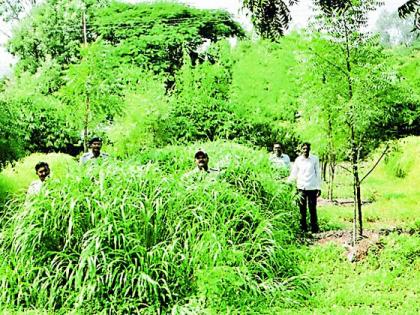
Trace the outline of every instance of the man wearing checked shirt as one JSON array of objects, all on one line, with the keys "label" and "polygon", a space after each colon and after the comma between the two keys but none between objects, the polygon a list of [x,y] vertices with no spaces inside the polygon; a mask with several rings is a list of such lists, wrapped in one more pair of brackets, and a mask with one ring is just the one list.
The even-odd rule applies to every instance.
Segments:
[{"label": "man wearing checked shirt", "polygon": [[301,216],[301,220],[300,222],[302,230],[306,232],[307,230],[306,214],[308,205],[310,216],[311,231],[315,233],[319,232],[319,228],[317,218],[317,212],[316,208],[317,204],[317,199],[321,194],[321,179],[319,163],[319,159],[314,155],[310,154],[310,143],[303,143],[301,149],[301,155],[297,157],[293,165],[291,173],[289,177],[289,181],[296,181],[296,185],[299,193],[299,205]]}]

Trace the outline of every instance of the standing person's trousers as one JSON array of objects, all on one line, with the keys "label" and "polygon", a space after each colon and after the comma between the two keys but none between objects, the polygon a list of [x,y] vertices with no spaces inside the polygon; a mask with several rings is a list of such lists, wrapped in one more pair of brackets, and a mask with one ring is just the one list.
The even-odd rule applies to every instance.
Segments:
[{"label": "standing person's trousers", "polygon": [[317,212],[316,208],[317,204],[317,196],[318,190],[303,190],[299,189],[299,205],[301,217],[300,223],[303,231],[308,231],[306,216],[307,210],[306,211],[308,205],[310,216],[311,231],[315,233],[319,232],[319,229],[317,217]]}]

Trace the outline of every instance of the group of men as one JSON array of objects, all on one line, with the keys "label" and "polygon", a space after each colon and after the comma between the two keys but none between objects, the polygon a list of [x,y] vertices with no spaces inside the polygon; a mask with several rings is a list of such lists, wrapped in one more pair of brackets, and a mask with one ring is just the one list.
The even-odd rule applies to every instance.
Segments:
[{"label": "group of men", "polygon": [[310,154],[311,144],[307,142],[302,144],[300,154],[295,160],[291,168],[291,165],[289,156],[283,152],[281,144],[276,143],[273,147],[273,153],[270,158],[270,160],[275,167],[280,167],[285,168],[291,171],[287,181],[290,182],[296,182],[299,198],[298,200],[301,217],[300,223],[302,230],[306,232],[308,229],[306,217],[307,209],[309,209],[311,230],[314,233],[319,232],[319,228],[317,214],[317,199],[321,194],[321,178],[319,160],[317,156]]},{"label": "group of men", "polygon": [[[317,199],[321,194],[321,180],[319,163],[319,159],[314,155],[310,154],[311,145],[307,142],[302,144],[300,154],[292,165],[289,156],[283,152],[282,144],[276,143],[273,147],[273,152],[270,156],[270,160],[274,168],[282,168],[290,172],[287,182],[296,182],[299,198],[299,206],[301,218],[300,223],[302,230],[306,232],[308,230],[307,219],[307,207],[309,210],[311,231],[315,233],[319,232],[316,205],[317,207]],[[217,170],[209,167],[209,156],[204,150],[199,149],[194,156],[196,167],[194,170],[188,173],[188,177],[201,176],[206,174],[219,172]],[[39,179],[31,183],[28,190],[28,195],[33,195],[39,193],[43,184],[50,174],[50,170],[49,165],[45,162],[39,162],[34,168]],[[93,137],[89,142],[91,151],[83,154],[80,160],[80,164],[86,164],[88,161],[100,158],[104,159],[109,156],[105,153],[101,153],[102,143],[101,137]]]},{"label": "group of men", "polygon": [[[298,200],[301,218],[300,223],[301,227],[304,232],[308,232],[307,215],[307,210],[309,209],[310,224],[311,232],[315,233],[319,232],[319,228],[317,214],[317,199],[321,194],[321,177],[318,157],[310,153],[311,145],[307,142],[302,144],[300,154],[292,165],[289,156],[283,152],[283,149],[280,143],[273,144],[273,152],[269,158],[274,168],[282,168],[287,170],[290,174],[287,179],[287,182],[296,182],[299,198]],[[199,149],[195,154],[195,160],[196,168],[191,172],[188,175],[212,173],[219,171],[208,166],[209,158],[208,154],[203,150]]]},{"label": "group of men", "polygon": [[[28,188],[27,195],[38,195],[43,185],[43,184],[50,174],[50,168],[47,162],[40,162],[35,165],[35,172],[39,179],[32,182]],[[88,161],[99,158],[107,158],[108,154],[101,152],[102,144],[102,138],[96,136],[91,138],[89,142],[89,146],[91,150],[90,152],[87,152],[82,155],[79,161],[82,165],[86,164]]]}]

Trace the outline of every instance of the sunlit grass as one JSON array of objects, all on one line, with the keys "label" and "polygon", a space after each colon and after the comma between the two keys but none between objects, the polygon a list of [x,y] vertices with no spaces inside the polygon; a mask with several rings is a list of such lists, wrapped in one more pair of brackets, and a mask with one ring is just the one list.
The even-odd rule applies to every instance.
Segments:
[{"label": "sunlit grass", "polygon": [[[420,137],[409,137],[399,141],[398,150],[391,153],[372,173],[366,180],[362,187],[362,199],[372,202],[363,206],[363,212],[365,228],[372,229],[401,227],[418,229],[420,225],[420,175]],[[320,207],[319,214],[321,220],[327,221],[331,224],[339,225],[347,228],[351,228],[353,215],[353,206],[326,206]],[[340,170],[337,180],[338,189],[336,189],[337,196],[343,198],[352,199],[352,195],[351,176]],[[373,162],[366,162],[362,171],[366,171]]]},{"label": "sunlit grass", "polygon": [[214,312],[258,308],[257,304],[277,303],[287,305],[299,304],[300,296],[306,293],[305,279],[300,279],[293,252],[287,248],[294,242],[298,222],[294,196],[289,187],[274,180],[266,154],[242,146],[226,143],[214,143],[207,148],[211,158],[218,156],[224,168],[215,180],[207,179],[197,182],[184,181],[182,174],[193,168],[192,159],[194,148],[171,148],[145,153],[130,160],[118,161],[111,159],[84,167],[76,167],[64,177],[52,177],[44,187],[41,193],[25,204],[8,203],[0,245],[0,304],[7,308],[22,311],[33,309],[52,311],[73,310],[77,312],[133,313],[139,311],[149,313],[192,310]]},{"label": "sunlit grass", "polygon": [[312,294],[304,309],[296,309],[284,311],[280,310],[278,314],[413,314],[417,314],[420,310],[418,279],[420,275],[420,238],[416,236],[392,234],[383,238],[381,247],[373,247],[365,260],[355,264],[347,260],[344,249],[334,244],[324,245],[319,245],[301,250],[303,271],[312,279]]}]

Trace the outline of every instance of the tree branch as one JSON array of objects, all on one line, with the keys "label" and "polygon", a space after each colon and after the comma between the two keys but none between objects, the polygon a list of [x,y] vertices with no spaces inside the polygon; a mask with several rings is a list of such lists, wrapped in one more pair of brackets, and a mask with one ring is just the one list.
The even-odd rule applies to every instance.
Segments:
[{"label": "tree branch", "polygon": [[373,166],[366,174],[361,180],[360,183],[362,183],[371,173],[377,166],[382,159],[385,155],[386,153],[389,149],[389,145],[387,145],[385,149],[382,153],[378,160],[376,162]]},{"label": "tree branch", "polygon": [[334,63],[325,58],[319,54],[310,47],[309,46],[309,50],[312,52],[318,57],[329,64],[330,65],[337,69],[340,72],[345,75],[347,75],[347,73],[340,67]]},{"label": "tree branch", "polygon": [[0,29],[0,32],[4,35],[9,39],[11,38],[11,35],[5,32],[4,30]]},{"label": "tree branch", "polygon": [[17,8],[12,5],[14,4],[11,4],[9,0],[5,0],[4,2],[8,5],[11,12],[12,13],[11,18],[17,21],[19,20],[19,12],[15,9]]},{"label": "tree branch", "polygon": [[348,169],[348,168],[343,166],[339,164],[338,165],[338,166],[350,173],[352,173],[352,170]]}]

